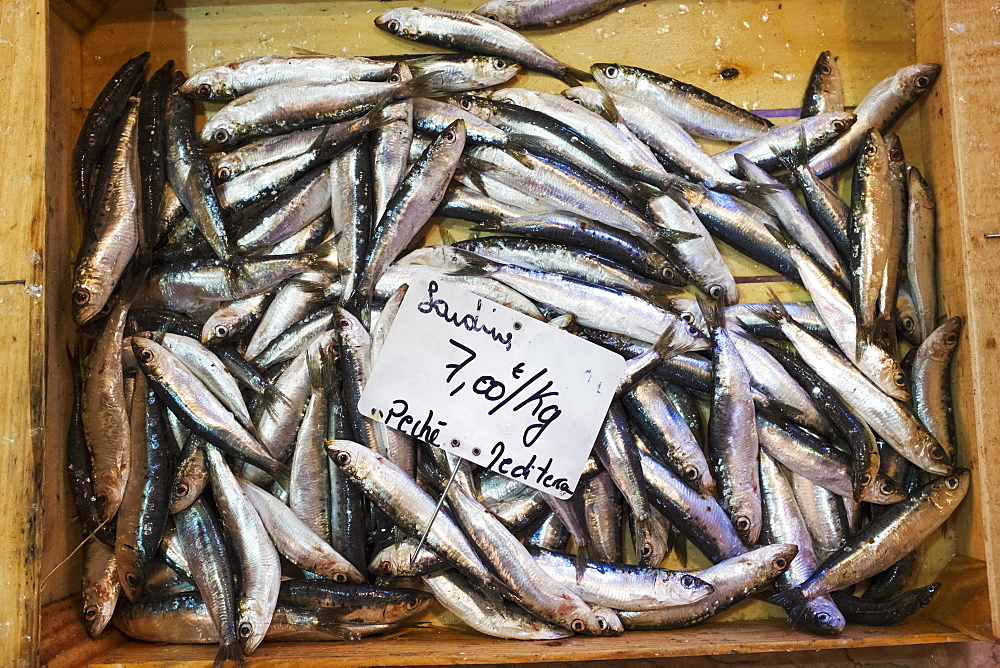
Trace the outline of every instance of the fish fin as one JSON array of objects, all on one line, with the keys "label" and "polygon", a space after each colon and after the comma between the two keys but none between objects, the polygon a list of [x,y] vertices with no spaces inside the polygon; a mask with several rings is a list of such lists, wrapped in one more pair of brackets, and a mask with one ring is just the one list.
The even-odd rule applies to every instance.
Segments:
[{"label": "fish fin", "polygon": [[769,293],[769,300],[767,306],[763,306],[753,307],[750,309],[753,314],[771,325],[777,326],[789,318],[787,311],[782,303],[772,289],[768,288]]},{"label": "fish fin", "polygon": [[223,641],[220,646],[213,663],[213,668],[246,668],[246,663],[243,650],[239,641],[235,638],[227,642]]},{"label": "fish fin", "polygon": [[399,83],[403,93],[402,97],[418,98],[433,97],[437,97],[449,93],[448,86],[443,73],[439,72],[429,72],[414,77],[408,80]]},{"label": "fish fin", "polygon": [[618,124],[625,124],[624,120],[620,113],[609,92],[604,87],[599,85],[598,88],[602,94],[600,109],[599,114],[611,123]]},{"label": "fish fin", "polygon": [[[474,165],[469,165],[473,169],[465,172],[465,173],[469,180],[481,194],[488,197],[489,195],[484,181],[482,177],[483,175],[481,170],[476,169]],[[466,161],[475,160],[474,158],[466,158]]]},{"label": "fish fin", "polygon": [[332,57],[331,54],[327,54],[320,52],[300,47],[293,46],[291,50],[293,55],[297,56],[312,57]]},{"label": "fish fin", "polygon": [[475,232],[492,232],[501,231],[501,221],[482,221],[470,226],[469,230]]},{"label": "fish fin", "polygon": [[286,464],[279,462],[277,466],[274,467],[274,470],[271,474],[276,484],[277,484],[286,490],[290,489],[291,468]]},{"label": "fish fin", "polygon": [[565,64],[566,69],[558,79],[571,88],[574,86],[579,86],[582,81],[594,81],[594,75],[589,72],[585,72]]},{"label": "fish fin", "polygon": [[278,417],[277,406],[280,403],[290,407],[292,406],[291,401],[282,391],[272,384],[268,383],[264,387],[262,394],[263,408],[272,418]]},{"label": "fish fin", "polygon": [[807,610],[808,599],[804,595],[801,586],[788,589],[773,595],[769,600],[785,609],[788,615],[789,623],[791,627],[795,627],[799,622]]},{"label": "fish fin", "polygon": [[505,152],[525,167],[532,170],[535,170],[535,165],[532,159],[532,154],[523,148],[517,147],[508,147]]},{"label": "fish fin", "polygon": [[452,247],[451,249],[454,253],[453,257],[462,264],[446,274],[453,276],[480,276],[487,277],[491,276],[501,269],[502,265],[494,261],[466,250]]},{"label": "fish fin", "polygon": [[659,250],[669,255],[672,253],[675,246],[700,238],[697,234],[677,230],[673,230],[662,228],[657,228],[656,234],[657,238],[653,245]]},{"label": "fish fin", "polygon": [[577,584],[580,584],[584,575],[591,551],[589,544],[579,545],[578,543],[576,553],[574,557],[575,574]]}]

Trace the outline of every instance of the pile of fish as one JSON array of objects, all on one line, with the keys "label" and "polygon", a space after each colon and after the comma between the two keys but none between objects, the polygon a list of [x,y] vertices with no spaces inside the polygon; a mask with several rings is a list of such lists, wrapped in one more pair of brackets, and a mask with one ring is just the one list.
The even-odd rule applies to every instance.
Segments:
[{"label": "pile of fish", "polygon": [[[492,0],[472,13],[420,8],[387,10],[374,23],[387,33],[460,53],[393,57],[270,56],[212,67],[187,78],[168,62],[146,78],[147,53],[124,64],[95,100],[73,155],[73,177],[84,226],[72,297],[80,344],[74,356],[76,398],[68,445],[72,489],[85,533],[84,618],[94,636],[109,623],[143,641],[220,644],[217,663],[240,662],[264,640],[349,639],[422,624],[414,618],[435,599],[468,628],[502,638],[539,639],[690,627],[752,595],[783,606],[796,627],[835,636],[846,623],[897,624],[931,600],[937,584],[906,592],[921,543],[946,520],[968,491],[969,471],[957,468],[948,375],[962,320],[937,318],[933,194],[890,129],[937,78],[939,66],[919,63],[890,74],[846,113],[836,59],[823,52],[812,74],[799,120],[778,127],[697,87],[630,64],[598,63],[584,73],[557,61],[512,28],[574,21],[620,3]],[[562,501],[417,441],[357,412],[358,399],[408,285],[451,283],[619,352],[629,363],[576,494]],[[808,291],[810,302],[740,303],[740,287],[716,246],[721,241]],[[546,73],[571,85],[560,95],[504,86],[521,68]],[[659,568],[670,552],[684,568],[690,543],[714,566],[689,571]],[[423,230],[445,217],[456,242],[421,248]],[[697,138],[731,141],[732,147],[710,157]],[[210,102],[208,121],[197,130],[194,99]],[[853,173],[848,202],[829,184]]]}]

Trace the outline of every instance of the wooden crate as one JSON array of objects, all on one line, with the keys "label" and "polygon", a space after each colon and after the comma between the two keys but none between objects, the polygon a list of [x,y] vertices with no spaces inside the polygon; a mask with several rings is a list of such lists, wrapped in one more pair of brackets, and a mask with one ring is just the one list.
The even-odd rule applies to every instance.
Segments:
[{"label": "wooden crate", "polygon": [[[1000,232],[1000,192],[995,185],[1000,141],[991,109],[1000,90],[1000,52],[996,45],[997,11],[979,0],[881,0],[686,0],[689,4],[649,0],[566,30],[532,32],[540,44],[574,66],[609,59],[643,65],[704,87],[749,108],[796,108],[816,53],[827,48],[839,55],[849,105],[855,105],[870,86],[902,65],[919,60],[943,63],[944,73],[902,129],[909,160],[923,166],[938,195],[941,311],[968,319],[954,374],[962,463],[974,469],[972,492],[932,548],[933,558],[922,579],[940,574],[945,586],[932,607],[902,627],[882,629],[849,626],[841,638],[829,639],[788,631],[781,615],[758,604],[732,612],[724,620],[682,631],[630,633],[621,638],[576,638],[557,642],[517,643],[429,629],[352,644],[266,644],[254,655],[255,665],[283,665],[292,657],[316,664],[406,664],[559,661],[945,643],[993,639],[1000,630],[999,515],[988,510],[997,506],[995,434],[1000,433],[1000,417],[990,387],[1000,376],[995,323],[1000,303],[1000,241],[983,240],[983,233]],[[80,540],[66,483],[63,443],[68,420],[70,384],[65,349],[73,330],[69,309],[71,264],[81,231],[68,177],[70,152],[86,110],[109,75],[129,56],[150,49],[154,66],[171,57],[190,73],[205,64],[302,47],[332,53],[417,52],[422,48],[396,41],[372,27],[371,19],[392,3],[240,0],[166,0],[160,12],[151,0],[4,0],[0,2],[0,162],[6,175],[0,190],[0,228],[4,232],[0,266],[0,388],[0,474],[5,486],[0,512],[0,621],[0,656],[9,664],[40,661],[51,665],[204,664],[216,651],[213,647],[152,645],[130,641],[112,630],[96,643],[87,639],[78,617],[78,556],[62,563]],[[555,86],[551,81],[532,75],[528,86]],[[470,7],[476,2],[452,0],[433,4]],[[723,81],[720,71],[736,67],[737,78]]]}]

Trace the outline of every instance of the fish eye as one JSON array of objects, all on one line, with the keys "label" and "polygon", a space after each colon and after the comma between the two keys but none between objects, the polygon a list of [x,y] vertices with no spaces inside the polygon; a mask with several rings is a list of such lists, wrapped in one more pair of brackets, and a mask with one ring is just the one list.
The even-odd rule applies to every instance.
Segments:
[{"label": "fish eye", "polygon": [[224,325],[218,325],[214,330],[215,335],[220,338],[226,338],[229,334],[229,328]]},{"label": "fish eye", "polygon": [[148,349],[142,349],[139,354],[139,359],[143,362],[148,364],[154,361],[155,357],[154,353]]},{"label": "fish eye", "polygon": [[506,69],[508,65],[506,61],[500,58],[493,59],[493,64],[496,69],[501,70]]},{"label": "fish eye", "polygon": [[576,632],[583,632],[586,628],[586,623],[581,619],[574,619],[570,625],[572,630]]},{"label": "fish eye", "polygon": [[92,621],[96,619],[99,611],[97,605],[86,606],[84,613],[84,616],[87,621]]},{"label": "fish eye", "polygon": [[681,586],[687,589],[691,589],[696,588],[697,584],[697,580],[692,576],[686,573],[681,579]]},{"label": "fish eye", "polygon": [[646,559],[652,555],[653,549],[651,545],[647,543],[643,545],[641,551],[641,556]]},{"label": "fish eye", "polygon": [[401,81],[401,77],[399,73],[395,73],[391,74],[388,80],[389,83],[397,83]]},{"label": "fish eye", "polygon": [[675,272],[670,268],[665,268],[661,272],[662,276],[667,280],[672,280],[675,276]]},{"label": "fish eye", "polygon": [[829,614],[824,612],[820,612],[816,614],[816,620],[823,624],[828,623],[830,618]]},{"label": "fish eye", "polygon": [[393,576],[393,568],[391,562],[386,560],[381,563],[378,568],[379,572],[384,576]]},{"label": "fish eye", "polygon": [[81,306],[89,303],[91,296],[90,292],[86,289],[82,288],[77,288],[73,293],[72,297],[74,304]]},{"label": "fish eye", "polygon": [[866,486],[870,483],[872,478],[870,473],[864,473],[859,480],[859,481],[862,486]]},{"label": "fish eye", "polygon": [[214,141],[220,144],[225,144],[229,142],[231,138],[231,134],[228,129],[221,127],[216,129],[212,136]]},{"label": "fish eye", "polygon": [[958,336],[954,333],[949,333],[944,339],[945,344],[950,345],[956,344],[958,340]]},{"label": "fish eye", "polygon": [[744,532],[750,529],[751,525],[750,519],[744,516],[740,516],[736,518],[735,526],[739,531]]},{"label": "fish eye", "polygon": [[843,120],[836,120],[832,122],[832,126],[834,130],[839,132],[845,128],[846,124]]},{"label": "fish eye", "polygon": [[598,627],[603,630],[607,628],[607,623],[605,619],[600,617],[598,617]]},{"label": "fish eye", "polygon": [[929,453],[931,458],[935,460],[940,460],[945,458],[946,454],[945,450],[939,445],[936,445],[931,448]]},{"label": "fish eye", "polygon": [[134,588],[138,587],[140,583],[140,579],[136,573],[132,572],[128,572],[125,576],[126,581],[130,587]]},{"label": "fish eye", "polygon": [[691,465],[684,468],[683,472],[684,478],[690,481],[695,481],[699,476],[699,471],[695,466]]},{"label": "fish eye", "polygon": [[460,107],[467,110],[471,109],[473,105],[472,100],[467,97],[463,97],[459,102]]},{"label": "fish eye", "polygon": [[493,21],[500,22],[500,17],[496,14],[486,14],[485,17],[486,18]]},{"label": "fish eye", "polygon": [[199,98],[207,99],[211,97],[213,92],[211,85],[207,83],[202,83],[197,87],[196,92]]},{"label": "fish eye", "polygon": [[886,480],[881,483],[880,488],[881,493],[885,496],[893,496],[896,492],[896,488],[894,484],[890,481]]},{"label": "fish eye", "polygon": [[894,162],[901,162],[904,157],[902,151],[899,149],[895,149],[889,153],[889,159]]},{"label": "fish eye", "polygon": [[248,622],[243,622],[245,623],[240,624],[238,631],[240,638],[249,638],[253,633],[253,628],[252,624]]},{"label": "fish eye", "polygon": [[345,466],[349,464],[351,460],[350,454],[344,451],[338,451],[334,456],[335,462],[340,466]]},{"label": "fish eye", "polygon": [[930,85],[930,79],[925,76],[919,76],[914,80],[915,86],[919,89],[925,88]]},{"label": "fish eye", "polygon": [[827,75],[831,73],[833,71],[832,70],[828,65],[824,64],[819,67],[820,72]]},{"label": "fish eye", "polygon": [[681,320],[682,320],[688,323],[693,323],[694,317],[692,313],[688,312],[682,312],[679,316]]},{"label": "fish eye", "polygon": [[189,493],[190,489],[187,483],[182,482],[178,482],[175,487],[175,493],[179,496],[185,496]]},{"label": "fish eye", "polygon": [[867,143],[864,147],[864,154],[871,156],[876,154],[878,150],[874,143]]},{"label": "fish eye", "polygon": [[777,570],[782,571],[786,569],[789,564],[788,560],[785,557],[779,556],[772,561],[772,566]]},{"label": "fish eye", "polygon": [[911,316],[905,316],[902,320],[902,326],[904,331],[909,333],[914,331],[915,326],[915,322]]},{"label": "fish eye", "polygon": [[338,583],[342,584],[346,583],[348,579],[346,574],[339,572],[334,575],[333,580]]},{"label": "fish eye", "polygon": [[99,507],[106,507],[108,503],[108,497],[106,493],[102,492],[95,495],[95,500]]},{"label": "fish eye", "polygon": [[228,167],[220,167],[217,171],[216,176],[219,181],[227,181],[231,178],[232,174],[232,170]]},{"label": "fish eye", "polygon": [[712,285],[709,289],[709,294],[712,298],[717,299],[722,297],[724,292],[722,286],[716,285]]},{"label": "fish eye", "polygon": [[395,34],[400,30],[400,22],[394,19],[386,23],[385,28],[387,32]]},{"label": "fish eye", "polygon": [[952,490],[956,489],[959,485],[959,480],[957,476],[950,476],[946,479],[945,483],[948,488]]},{"label": "fish eye", "polygon": [[691,325],[688,329],[689,333],[696,336],[696,335],[700,334],[698,328],[693,325]]},{"label": "fish eye", "polygon": [[449,130],[442,134],[442,138],[444,142],[451,143],[455,141],[456,137],[455,133],[453,131]]},{"label": "fish eye", "polygon": [[421,602],[415,598],[410,598],[405,601],[406,607],[412,610],[416,608]]},{"label": "fish eye", "polygon": [[619,73],[619,68],[614,65],[610,65],[604,68],[604,74],[608,79],[612,79],[617,77]]},{"label": "fish eye", "polygon": [[893,380],[894,384],[898,387],[905,387],[906,383],[906,377],[903,372],[899,372],[893,375]]},{"label": "fish eye", "polygon": [[350,328],[351,324],[351,322],[346,319],[340,319],[337,324],[340,329],[343,330]]}]

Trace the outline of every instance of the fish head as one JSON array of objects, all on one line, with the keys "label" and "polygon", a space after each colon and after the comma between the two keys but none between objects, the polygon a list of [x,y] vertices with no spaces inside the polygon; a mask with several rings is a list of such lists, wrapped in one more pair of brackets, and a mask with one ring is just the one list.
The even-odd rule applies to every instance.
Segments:
[{"label": "fish head", "polygon": [[107,280],[99,268],[84,260],[78,268],[71,297],[73,317],[77,325],[84,325],[100,314],[108,305],[114,286],[112,281]]},{"label": "fish head", "polygon": [[454,97],[451,102],[465,111],[487,122],[492,122],[494,111],[494,106],[490,100],[473,94],[461,94]]},{"label": "fish head", "polygon": [[387,603],[383,610],[383,622],[392,623],[417,615],[427,608],[436,599],[427,592],[411,589],[401,589],[397,600]]},{"label": "fish head", "polygon": [[901,401],[909,401],[908,380],[906,374],[897,360],[878,346],[863,339],[859,339],[859,358],[865,360],[865,364],[868,368],[873,370],[873,382],[886,394]]},{"label": "fish head", "polygon": [[114,516],[120,506],[123,497],[126,478],[123,472],[117,469],[110,469],[102,471],[95,471],[92,477],[93,481],[94,497],[102,516],[102,520],[106,520]]},{"label": "fish head", "polygon": [[624,627],[619,617],[615,611],[607,607],[594,605],[592,609],[596,617],[601,628],[600,636],[621,636],[624,632]]},{"label": "fish head", "polygon": [[371,342],[371,338],[369,333],[361,322],[355,315],[345,308],[338,308],[335,323],[335,327],[342,345],[354,348],[359,348],[369,346]]},{"label": "fish head", "polygon": [[932,332],[921,346],[921,352],[926,354],[932,359],[939,362],[946,362],[951,356],[959,341],[963,319],[957,316],[948,319]]},{"label": "fish head", "polygon": [[237,95],[231,84],[236,71],[232,65],[222,65],[205,69],[195,74],[185,81],[179,88],[179,92],[189,98],[208,101],[216,101],[229,100]]},{"label": "fish head", "polygon": [[862,178],[867,179],[874,178],[876,174],[883,174],[887,172],[889,162],[888,153],[884,139],[877,129],[871,127],[865,134],[858,151],[855,179]]},{"label": "fish head", "polygon": [[602,113],[604,96],[601,91],[596,89],[585,86],[577,86],[562,91],[561,94],[569,100],[582,106],[598,114]]},{"label": "fish head", "polygon": [[378,28],[390,34],[412,40],[424,32],[420,26],[425,14],[418,8],[408,7],[390,9],[379,16],[373,21]]},{"label": "fish head", "polygon": [[896,503],[908,497],[895,481],[885,475],[879,474],[875,478],[874,483],[866,487],[862,500],[872,503],[886,505]]},{"label": "fish head", "polygon": [[517,7],[518,3],[513,3],[506,0],[491,0],[477,7],[471,12],[492,21],[506,25],[517,23]]},{"label": "fish head", "polygon": [[934,63],[919,63],[899,69],[893,77],[893,87],[904,99],[912,99],[922,94],[932,86],[941,72],[941,65]]},{"label": "fish head", "polygon": [[846,623],[844,616],[829,597],[819,597],[809,601],[802,616],[796,621],[796,627],[812,632],[819,635],[835,637],[840,635]]},{"label": "fish head", "polygon": [[660,601],[669,601],[671,605],[682,605],[696,602],[714,593],[716,587],[693,574],[667,571],[657,576],[653,584],[653,593]]},{"label": "fish head", "polygon": [[95,638],[101,634],[110,621],[115,610],[118,593],[118,582],[110,580],[92,583],[82,591],[84,624],[90,637]]},{"label": "fish head", "polygon": [[140,564],[139,554],[134,545],[120,541],[116,546],[116,557],[119,579],[122,590],[130,601],[134,601],[140,598],[144,594],[146,576]]},{"label": "fish head", "polygon": [[403,543],[395,544],[389,546],[376,553],[368,565],[368,572],[379,577],[379,579],[390,579],[403,576],[404,570],[404,565],[409,563],[409,556],[403,554],[404,550],[408,543],[404,542]]},{"label": "fish head", "polygon": [[629,74],[623,66],[615,63],[597,63],[591,66],[591,72],[596,82],[602,87],[610,91],[621,92],[627,92],[633,90],[636,86],[637,79]]},{"label": "fish head", "polygon": [[914,446],[919,460],[919,467],[926,471],[937,475],[954,477],[952,455],[930,433],[925,431]]},{"label": "fish head", "polygon": [[469,61],[472,65],[472,77],[478,87],[487,87],[501,84],[511,79],[521,70],[520,65],[508,59],[494,56],[476,55],[470,57]]},{"label": "fish head", "polygon": [[238,328],[242,320],[240,313],[227,307],[219,310],[208,319],[202,328],[201,337],[201,342],[208,345],[221,343],[235,336],[238,332]]},{"label": "fish head", "polygon": [[857,117],[854,113],[842,112],[826,112],[805,120],[803,129],[806,135],[813,138],[813,143],[820,146],[825,145],[847,132],[857,122]]},{"label": "fish head", "polygon": [[326,442],[327,454],[337,466],[353,479],[364,479],[372,468],[374,460],[377,456],[370,450],[359,444],[352,441],[339,439]]},{"label": "fish head", "polygon": [[270,607],[266,599],[261,599],[254,596],[241,597],[238,615],[237,635],[246,654],[252,653],[264,638],[268,625],[265,621],[270,618]]}]

